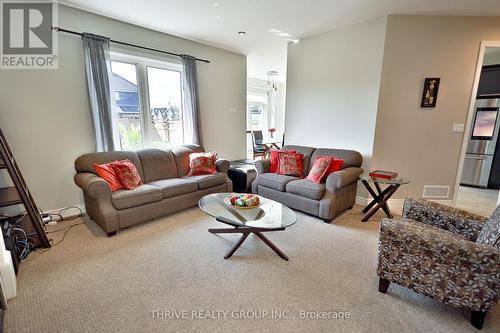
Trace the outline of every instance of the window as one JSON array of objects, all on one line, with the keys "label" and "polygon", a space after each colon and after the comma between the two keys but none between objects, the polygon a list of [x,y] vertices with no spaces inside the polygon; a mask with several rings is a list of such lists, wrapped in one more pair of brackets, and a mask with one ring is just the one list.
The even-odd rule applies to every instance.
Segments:
[{"label": "window", "polygon": [[248,100],[247,105],[248,103],[247,120],[247,130],[263,130],[265,126],[265,122],[267,103],[267,96],[264,94],[252,93],[254,94],[248,94]]},{"label": "window", "polygon": [[179,64],[163,62],[115,53],[111,53],[111,70],[112,108],[115,121],[114,127],[118,150],[137,150],[145,147],[164,148],[183,143],[182,100],[182,89],[181,76],[182,66]]}]

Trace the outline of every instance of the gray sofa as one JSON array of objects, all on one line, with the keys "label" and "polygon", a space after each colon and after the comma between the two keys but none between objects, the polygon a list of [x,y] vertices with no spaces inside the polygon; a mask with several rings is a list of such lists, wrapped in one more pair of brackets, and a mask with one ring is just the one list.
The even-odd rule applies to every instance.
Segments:
[{"label": "gray sofa", "polygon": [[[118,230],[153,219],[160,216],[197,205],[198,200],[206,194],[232,191],[232,182],[227,176],[230,161],[219,159],[216,163],[218,173],[209,175],[187,177],[189,170],[189,154],[193,152],[202,152],[203,148],[193,145],[177,146],[171,150],[145,149],[134,152],[128,151],[119,151],[85,154],[76,159],[74,181],[83,190],[86,212],[109,236],[113,236]],[[122,189],[112,192],[106,182],[95,174],[93,163],[101,164],[124,159],[128,159],[135,165],[144,183],[133,190],[126,190]]]},{"label": "gray sofa", "polygon": [[334,156],[344,160],[343,169],[329,175],[324,183],[318,184],[308,180],[290,176],[270,173],[270,160],[260,160],[255,163],[258,175],[252,185],[252,192],[282,203],[289,207],[318,217],[329,223],[332,219],[348,209],[352,208],[355,202],[358,178],[361,173],[362,157],[360,153],[352,150],[330,149],[291,145],[286,145],[281,150],[295,150],[300,153],[304,154],[304,172],[306,176],[312,167],[316,158],[320,156]]}]

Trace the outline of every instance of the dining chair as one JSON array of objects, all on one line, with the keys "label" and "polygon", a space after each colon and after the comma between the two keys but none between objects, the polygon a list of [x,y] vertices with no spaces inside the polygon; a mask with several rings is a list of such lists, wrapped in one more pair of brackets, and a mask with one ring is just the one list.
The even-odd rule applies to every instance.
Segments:
[{"label": "dining chair", "polygon": [[253,154],[254,161],[256,157],[261,157],[261,159],[264,159],[268,152],[269,148],[268,146],[262,143],[263,141],[263,134],[261,130],[257,130],[255,131],[251,131],[252,136]]}]

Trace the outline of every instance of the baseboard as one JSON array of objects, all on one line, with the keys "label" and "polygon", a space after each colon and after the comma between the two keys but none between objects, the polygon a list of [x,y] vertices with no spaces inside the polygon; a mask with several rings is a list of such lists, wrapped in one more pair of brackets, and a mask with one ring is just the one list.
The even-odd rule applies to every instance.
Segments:
[{"label": "baseboard", "polygon": [[[43,213],[56,214],[58,213],[62,210],[71,207],[78,207],[82,212],[84,214],[86,213],[85,206],[84,204],[74,204],[76,205],[71,205],[66,207],[55,209],[48,210],[43,212]],[[75,209],[71,209],[69,210],[74,210],[76,213],[78,210],[76,208]]]},{"label": "baseboard", "polygon": [[[401,198],[397,199],[388,199],[387,203],[391,211],[396,214],[401,215],[405,199],[406,198]],[[359,196],[356,196],[356,201],[354,202],[358,205],[365,206],[369,204],[371,202],[372,198],[367,198]],[[453,200],[449,199],[425,199],[427,200],[438,203],[450,206],[453,206],[454,204]]]},{"label": "baseboard", "polygon": [[359,196],[356,196],[355,203],[357,205],[366,206],[371,200],[367,198]]}]

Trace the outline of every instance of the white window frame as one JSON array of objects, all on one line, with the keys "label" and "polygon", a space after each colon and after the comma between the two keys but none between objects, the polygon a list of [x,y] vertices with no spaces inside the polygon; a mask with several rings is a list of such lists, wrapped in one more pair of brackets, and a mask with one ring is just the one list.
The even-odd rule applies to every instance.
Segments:
[{"label": "white window frame", "polygon": [[[136,69],[138,95],[139,99],[141,132],[142,144],[142,148],[153,148],[151,135],[152,131],[152,126],[149,95],[149,88],[147,72],[147,68],[149,67],[179,72],[181,77],[181,114],[183,119],[184,111],[184,90],[182,77],[183,73],[183,67],[180,59],[160,59],[151,55],[146,56],[129,51],[125,51],[114,48],[110,50],[110,60],[135,65]],[[116,132],[115,139],[115,147],[121,147],[120,143],[119,134],[117,130],[117,121],[115,118],[113,127]],[[184,121],[182,128],[184,133]],[[184,134],[183,136],[184,143]]]}]

